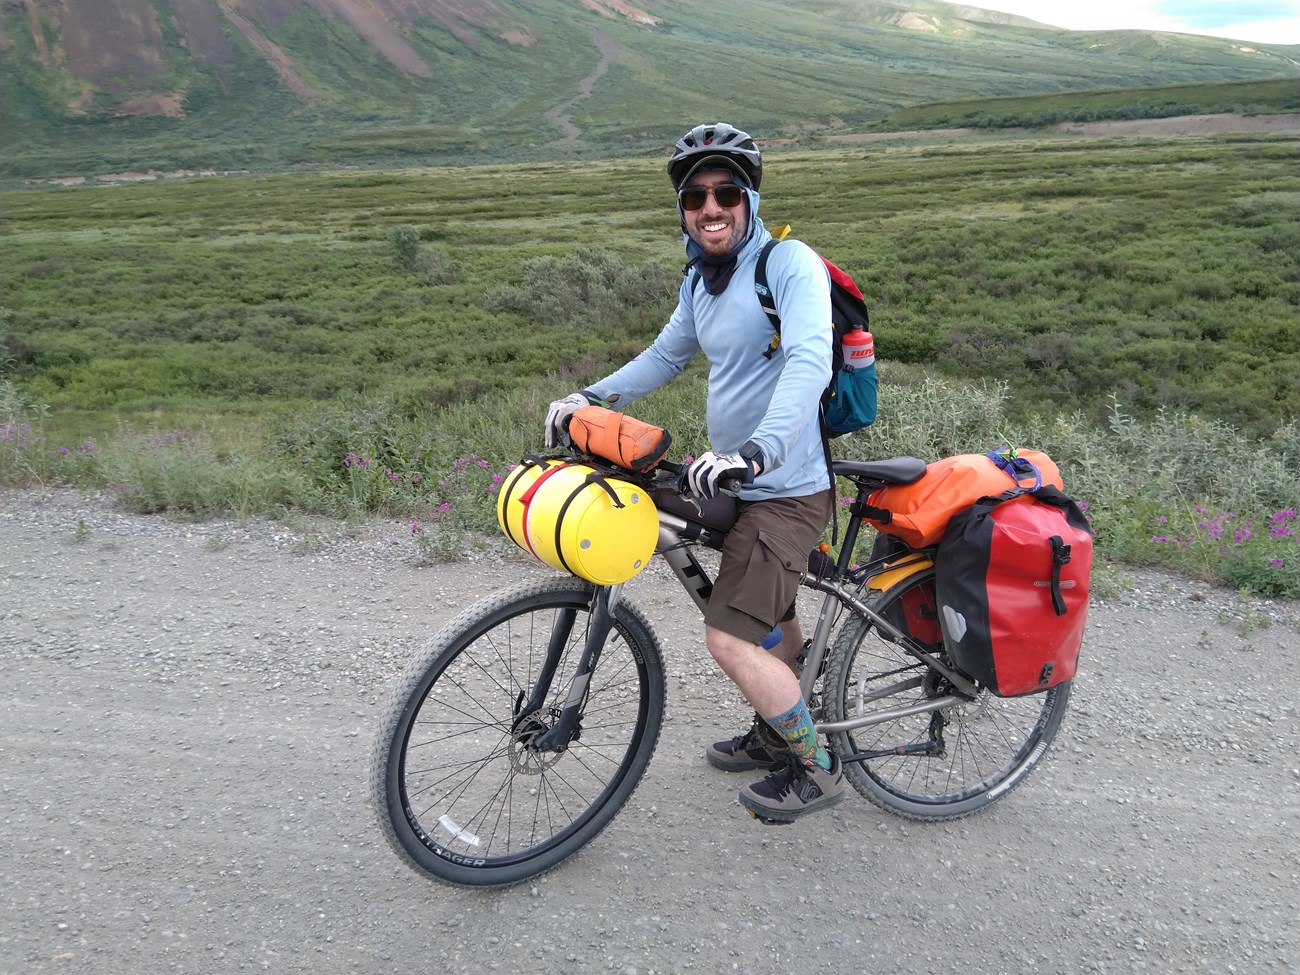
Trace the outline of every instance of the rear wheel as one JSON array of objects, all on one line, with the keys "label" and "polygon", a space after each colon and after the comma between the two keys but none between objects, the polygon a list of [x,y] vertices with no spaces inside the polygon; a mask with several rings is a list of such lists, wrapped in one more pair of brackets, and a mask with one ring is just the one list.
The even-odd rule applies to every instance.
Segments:
[{"label": "rear wheel", "polygon": [[[981,690],[976,698],[931,711],[886,717],[885,712],[934,700],[953,693],[949,682],[904,648],[892,635],[863,617],[854,616],[843,625],[829,653],[825,684],[827,718],[835,722],[874,715],[884,720],[854,730],[830,734],[831,745],[841,757],[872,752],[876,757],[844,764],[845,774],[856,790],[878,806],[910,819],[939,820],[966,816],[994,802],[1022,782],[1042,758],[1058,730],[1071,696],[1068,682],[1040,694],[1006,699]],[[873,610],[897,626],[918,634],[929,653],[943,653],[934,625],[934,570],[921,571],[883,592],[872,594],[866,602]]]},{"label": "rear wheel", "polygon": [[[503,886],[539,875],[578,851],[606,826],[635,789],[655,750],[664,711],[665,683],[658,643],[641,613],[626,603],[617,604],[613,626],[587,689],[577,735],[564,751],[540,751],[531,745],[554,724],[569,693],[591,618],[592,586],[568,579],[519,586],[495,595],[468,609],[439,632],[408,670],[386,707],[372,758],[372,795],[387,842],[410,866],[447,883],[468,886]],[[521,714],[553,645],[557,654],[549,692],[541,707]]]}]

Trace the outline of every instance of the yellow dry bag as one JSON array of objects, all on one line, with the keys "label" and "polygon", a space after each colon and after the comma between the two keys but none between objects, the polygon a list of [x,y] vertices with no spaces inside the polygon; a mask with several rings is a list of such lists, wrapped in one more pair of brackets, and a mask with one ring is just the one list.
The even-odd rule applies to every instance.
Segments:
[{"label": "yellow dry bag", "polygon": [[498,521],[507,538],[546,564],[602,586],[628,581],[646,566],[656,549],[659,525],[657,513],[648,493],[633,483],[604,475],[592,467],[555,459],[525,459],[502,483],[497,502]]}]

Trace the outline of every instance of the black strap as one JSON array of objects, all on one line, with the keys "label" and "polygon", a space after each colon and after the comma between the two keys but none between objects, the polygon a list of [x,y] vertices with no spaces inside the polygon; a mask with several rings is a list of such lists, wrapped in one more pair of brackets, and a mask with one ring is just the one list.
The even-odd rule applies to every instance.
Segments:
[{"label": "black strap", "polygon": [[883,524],[892,524],[892,510],[879,508],[865,503],[858,509],[861,516]]},{"label": "black strap", "polygon": [[[771,359],[779,347],[781,338],[780,332],[781,320],[776,307],[775,296],[768,283],[767,266],[770,253],[780,240],[773,238],[767,241],[761,250],[755,265],[755,291],[761,308],[771,323],[775,333],[768,347],[763,354],[764,358]],[[819,428],[831,489],[835,489],[835,476],[828,432],[825,420],[825,410],[830,388],[823,392],[818,409]],[[838,543],[838,506],[834,506],[832,516],[832,543]]]},{"label": "black strap", "polygon": [[[607,477],[599,471],[592,471],[584,479],[583,486],[590,484],[596,484],[603,488],[610,498],[616,508],[626,507],[609,483]],[[582,491],[579,487],[566,503],[566,507]]]},{"label": "black strap", "polygon": [[766,270],[769,254],[779,241],[773,238],[766,243],[760,252],[755,267],[755,291],[762,309],[772,325],[775,334],[763,356],[770,359],[775,353],[780,343],[780,333],[781,321],[776,308],[775,297],[769,286]]},{"label": "black strap", "polygon": [[1052,549],[1053,563],[1051,582],[1051,589],[1054,613],[1059,617],[1066,614],[1067,610],[1061,588],[1061,568],[1070,562],[1070,555],[1071,545],[1065,544],[1061,536],[1051,536],[1049,540]]},{"label": "black strap", "polygon": [[565,517],[572,503],[581,496],[589,485],[596,484],[605,490],[613,501],[616,508],[625,507],[608,481],[605,475],[598,471],[592,471],[584,478],[583,482],[573,489],[560,507],[557,515],[554,534],[554,545],[555,551],[564,568],[572,574],[578,575],[569,564],[565,556],[562,543],[562,533]]}]

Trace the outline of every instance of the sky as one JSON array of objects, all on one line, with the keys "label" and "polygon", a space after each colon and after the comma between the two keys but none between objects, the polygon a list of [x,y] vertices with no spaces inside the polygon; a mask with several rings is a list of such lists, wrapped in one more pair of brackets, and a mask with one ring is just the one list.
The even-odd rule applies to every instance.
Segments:
[{"label": "sky", "polygon": [[967,0],[974,6],[1017,14],[1048,25],[1076,30],[1141,29],[1210,35],[1260,43],[1300,44],[1300,0],[1143,0]]}]

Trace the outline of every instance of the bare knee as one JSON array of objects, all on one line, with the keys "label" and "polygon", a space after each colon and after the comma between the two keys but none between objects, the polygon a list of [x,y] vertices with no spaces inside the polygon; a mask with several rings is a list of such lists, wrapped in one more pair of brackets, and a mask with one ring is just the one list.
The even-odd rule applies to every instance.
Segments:
[{"label": "bare knee", "polygon": [[755,645],[716,628],[706,627],[706,646],[713,659],[726,674],[734,676],[746,657],[754,653]]}]

